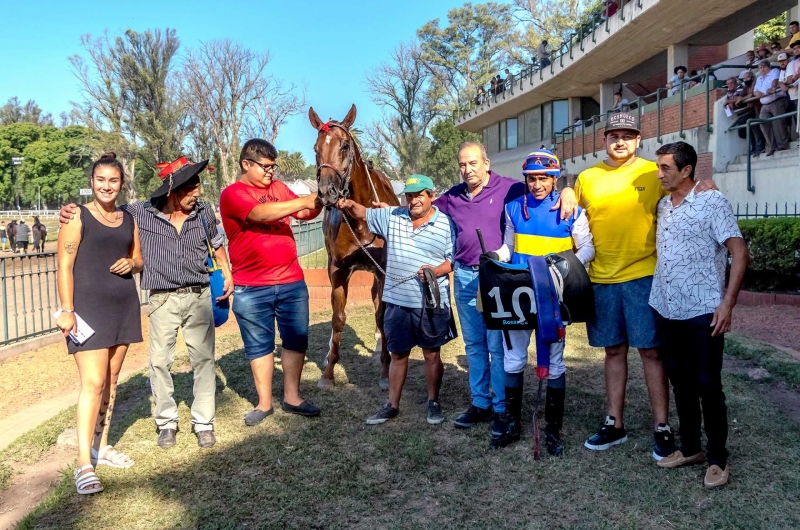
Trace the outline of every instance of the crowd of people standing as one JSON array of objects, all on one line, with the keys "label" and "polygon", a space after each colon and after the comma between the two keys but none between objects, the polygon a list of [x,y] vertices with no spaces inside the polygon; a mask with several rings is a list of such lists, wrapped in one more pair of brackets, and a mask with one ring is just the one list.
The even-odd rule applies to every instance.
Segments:
[{"label": "crowd of people standing", "polygon": [[[447,419],[440,400],[443,367],[439,349],[460,334],[453,319],[457,311],[468,364],[471,405],[453,420],[454,427],[467,430],[490,421],[489,446],[502,449],[522,438],[522,389],[531,332],[508,334],[487,328],[479,305],[478,266],[482,257],[522,264],[527,257],[572,250],[588,270],[596,311],[586,326],[590,345],[605,348],[606,416],[597,432],[584,441],[586,449],[605,450],[628,441],[624,418],[628,350],[638,348],[653,413],[653,458],[664,468],[708,461],[705,486],[724,486],[729,476],[725,398],[721,383],[722,346],[747,262],[747,250],[729,204],[710,181],[695,181],[696,151],[683,141],[659,148],[657,163],[635,156],[641,138],[635,117],[623,112],[610,117],[605,132],[607,159],[580,174],[575,189],[555,189],[561,162],[544,148],[527,156],[521,181],[492,172],[484,145],[469,141],[459,148],[457,163],[462,182],[438,196],[430,177],[410,175],[403,190],[409,206],[374,204],[372,209],[343,198],[335,205],[387,241],[387,279],[405,277],[405,281],[385,281],[383,296],[387,309],[384,323],[391,358],[388,402],[365,420],[372,426],[397,418],[411,349],[422,347],[427,387],[427,422],[436,426]],[[133,274],[142,273],[141,288],[150,290],[150,380],[158,446],[166,450],[175,446],[180,426],[170,373],[178,330],[182,328],[194,374],[191,426],[200,448],[215,445],[214,304],[233,295],[233,304],[259,400],[243,421],[252,428],[273,415],[272,390],[277,327],[282,341],[283,412],[308,417],[320,416],[321,409],[301,396],[300,380],[308,344],[308,290],[300,270],[290,219],[311,220],[321,212],[318,196],[297,197],[274,176],[278,154],[272,143],[254,138],[243,145],[239,161],[241,178],[223,191],[219,208],[229,244],[227,252],[212,207],[200,200],[200,174],[208,163],[177,159],[161,171],[162,184],[146,202],[120,206],[115,204],[126,174],[112,152],[95,161],[90,179],[95,199],[87,205],[62,207],[58,244],[60,313],[57,320],[82,377],[77,416],[79,448],[74,484],[81,495],[103,491],[94,466],[131,467],[135,461],[108,444],[107,433],[113,410],[118,376],[129,344],[142,341],[139,305]],[[551,346],[545,409],[547,450],[556,457],[564,454],[566,367],[563,338]],[[214,300],[210,292],[206,261],[211,254],[221,266],[225,290]],[[680,447],[669,422],[668,380],[672,383],[681,427]],[[733,258],[727,289],[723,289],[728,251]],[[702,420],[708,439],[707,454],[700,446]]]}]

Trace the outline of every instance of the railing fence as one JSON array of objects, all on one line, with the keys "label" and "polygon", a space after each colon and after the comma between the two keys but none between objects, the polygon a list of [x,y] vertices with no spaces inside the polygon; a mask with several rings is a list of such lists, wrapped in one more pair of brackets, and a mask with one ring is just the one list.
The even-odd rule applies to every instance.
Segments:
[{"label": "railing fence", "polygon": [[772,205],[768,203],[763,203],[763,206],[756,202],[751,209],[750,203],[745,203],[744,207],[739,203],[736,204],[735,213],[736,219],[750,219],[780,217],[792,217],[796,218],[800,217],[800,211],[798,211],[798,203],[794,203],[792,206],[786,201],[781,209],[778,203],[774,203],[774,208],[771,208]]}]

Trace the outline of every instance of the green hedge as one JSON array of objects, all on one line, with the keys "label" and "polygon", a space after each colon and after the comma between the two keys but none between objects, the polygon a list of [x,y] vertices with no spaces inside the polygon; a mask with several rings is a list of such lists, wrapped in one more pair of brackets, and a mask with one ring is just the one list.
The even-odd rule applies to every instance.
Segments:
[{"label": "green hedge", "polygon": [[739,225],[743,235],[749,246],[751,261],[745,276],[745,287],[754,290],[771,290],[790,291],[800,290],[800,222],[800,218],[770,218],[766,219],[740,220]]}]

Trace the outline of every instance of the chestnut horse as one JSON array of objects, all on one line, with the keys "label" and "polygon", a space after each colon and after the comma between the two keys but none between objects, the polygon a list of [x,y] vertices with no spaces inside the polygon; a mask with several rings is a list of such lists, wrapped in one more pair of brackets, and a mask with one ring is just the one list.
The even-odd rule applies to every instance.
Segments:
[{"label": "chestnut horse", "polygon": [[323,224],[323,230],[328,258],[328,273],[332,289],[331,295],[332,313],[332,332],[324,371],[317,385],[322,388],[332,387],[334,383],[334,368],[339,359],[340,340],[346,319],[345,312],[349,281],[354,271],[363,270],[373,273],[374,277],[371,293],[375,309],[376,331],[376,354],[380,353],[382,368],[380,379],[380,388],[388,389],[388,372],[391,359],[383,329],[384,305],[381,300],[386,259],[384,240],[369,232],[366,222],[357,221],[334,207],[339,198],[347,197],[369,208],[375,201],[397,206],[399,202],[388,179],[383,173],[372,168],[363,160],[358,146],[350,131],[356,117],[356,108],[354,104],[343,120],[323,123],[313,108],[309,109],[310,124],[319,132],[314,148],[316,156],[318,195],[325,208]]}]

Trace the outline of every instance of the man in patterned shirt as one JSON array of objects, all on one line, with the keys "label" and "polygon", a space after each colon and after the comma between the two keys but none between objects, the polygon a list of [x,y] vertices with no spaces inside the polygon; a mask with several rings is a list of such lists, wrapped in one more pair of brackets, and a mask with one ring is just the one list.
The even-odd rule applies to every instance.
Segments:
[{"label": "man in patterned shirt", "polygon": [[[659,202],[657,212],[657,262],[649,303],[659,315],[659,325],[664,341],[661,351],[669,378],[672,383],[680,424],[681,448],[658,462],[658,467],[671,468],[704,461],[706,457],[701,450],[701,406],[707,439],[707,455],[709,467],[703,484],[710,488],[726,485],[729,474],[727,463],[727,413],[721,380],[724,340],[724,333],[730,330],[732,313],[748,261],[748,251],[728,201],[718,190],[698,191],[694,177],[698,157],[693,147],[683,141],[662,146],[656,153],[658,157],[658,177],[663,188],[671,193]],[[729,284],[723,295],[728,250],[732,257]]]}]

